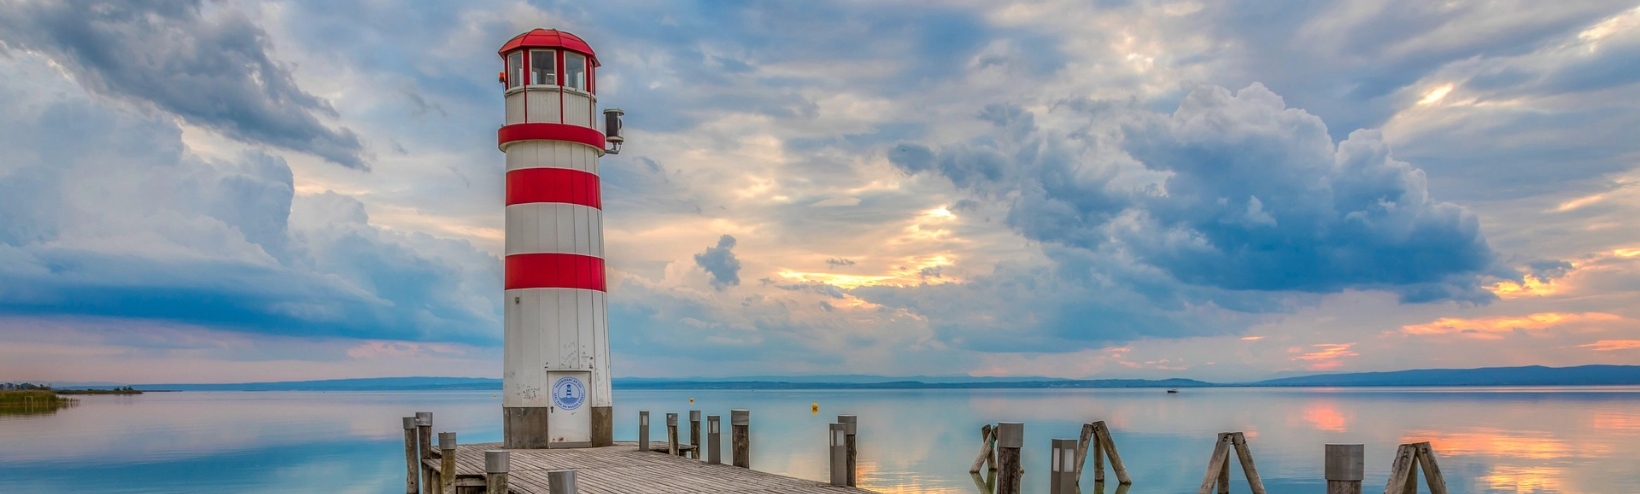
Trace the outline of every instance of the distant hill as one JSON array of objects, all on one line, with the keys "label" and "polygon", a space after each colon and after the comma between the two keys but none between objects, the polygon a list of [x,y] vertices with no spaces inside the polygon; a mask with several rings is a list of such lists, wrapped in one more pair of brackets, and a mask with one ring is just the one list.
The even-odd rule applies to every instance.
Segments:
[{"label": "distant hill", "polygon": [[613,383],[615,389],[992,389],[1015,388],[1170,388],[1215,386],[1211,383],[1187,379],[1167,379],[1157,380],[1123,379],[1080,380],[1058,379],[1047,380],[1043,378],[1027,379],[984,379],[965,381],[950,379],[934,382],[906,380],[888,381],[823,382],[815,381],[761,381],[745,380],[701,381],[685,379],[616,378]]},{"label": "distant hill", "polygon": [[[1080,380],[1038,377],[895,376],[850,375],[764,376],[721,378],[615,378],[612,384],[617,389],[941,389],[1066,388],[1174,388],[1233,387],[1502,386],[1640,385],[1640,366],[1590,365],[1559,368],[1538,366],[1467,369],[1426,369],[1384,372],[1328,374],[1284,378],[1242,383],[1213,383],[1190,379],[1112,379]],[[137,390],[216,391],[410,391],[433,390],[501,390],[502,380],[488,378],[422,377],[396,377],[305,381],[216,384],[168,384],[132,385]]]},{"label": "distant hill", "polygon": [[1245,384],[1249,386],[1439,386],[1540,386],[1597,385],[1640,385],[1640,366],[1614,365],[1589,365],[1585,366],[1556,368],[1539,366],[1463,369],[1427,369],[1381,372],[1327,374],[1266,380]]},{"label": "distant hill", "polygon": [[137,390],[210,391],[388,391],[411,390],[501,390],[501,380],[488,378],[429,377],[395,377],[391,378],[372,378],[301,381],[209,384],[166,384],[132,385]]}]

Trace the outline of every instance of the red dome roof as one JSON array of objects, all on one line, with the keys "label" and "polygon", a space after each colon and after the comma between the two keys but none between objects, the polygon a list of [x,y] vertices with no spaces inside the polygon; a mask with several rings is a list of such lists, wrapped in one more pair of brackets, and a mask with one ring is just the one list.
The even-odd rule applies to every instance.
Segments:
[{"label": "red dome roof", "polygon": [[514,37],[505,44],[497,53],[504,57],[506,53],[521,48],[558,48],[581,53],[592,59],[594,65],[602,65],[597,62],[595,53],[587,43],[576,35],[566,32],[538,28]]}]

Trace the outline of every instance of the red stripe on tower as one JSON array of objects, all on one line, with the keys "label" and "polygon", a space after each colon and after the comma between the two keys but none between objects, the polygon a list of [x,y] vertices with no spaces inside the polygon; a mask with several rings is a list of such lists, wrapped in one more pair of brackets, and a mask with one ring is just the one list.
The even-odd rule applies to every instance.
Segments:
[{"label": "red stripe on tower", "polygon": [[604,152],[606,141],[604,134],[597,129],[583,126],[552,123],[519,123],[501,127],[498,131],[498,146],[505,147],[509,143],[528,140],[554,140],[580,143],[596,148],[601,156]]},{"label": "red stripe on tower", "polygon": [[576,254],[558,253],[511,254],[505,258],[504,281],[505,289],[554,288],[564,288],[606,291],[604,261],[600,258]]},{"label": "red stripe on tower", "polygon": [[506,174],[506,206],[530,203],[564,203],[581,205],[601,209],[600,179],[597,175],[579,170],[560,168],[524,168],[511,171]]}]

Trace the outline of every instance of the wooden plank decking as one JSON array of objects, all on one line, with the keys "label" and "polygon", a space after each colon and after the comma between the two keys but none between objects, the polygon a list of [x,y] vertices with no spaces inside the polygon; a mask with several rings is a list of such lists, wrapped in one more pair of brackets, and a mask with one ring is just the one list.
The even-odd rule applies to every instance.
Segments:
[{"label": "wooden plank decking", "polygon": [[[713,465],[697,460],[662,453],[638,451],[636,442],[617,442],[614,446],[594,448],[542,450],[510,450],[509,491],[520,494],[548,494],[547,471],[574,469],[578,494],[651,493],[861,493],[870,491],[847,487],[833,487],[826,483],[789,477],[726,465]],[[501,449],[501,443],[460,444],[456,449],[458,485],[482,485],[485,450]],[[436,469],[437,459],[430,463]]]}]

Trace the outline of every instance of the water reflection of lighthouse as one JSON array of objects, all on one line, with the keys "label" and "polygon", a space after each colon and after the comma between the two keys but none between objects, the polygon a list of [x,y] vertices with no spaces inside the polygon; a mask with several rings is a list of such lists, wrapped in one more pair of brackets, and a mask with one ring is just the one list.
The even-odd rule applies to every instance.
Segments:
[{"label": "water reflection of lighthouse", "polygon": [[504,441],[507,448],[559,448],[607,445],[612,442],[612,399],[610,385],[603,236],[598,158],[606,152],[618,152],[620,145],[620,109],[604,110],[604,132],[599,132],[596,105],[597,56],[588,44],[570,33],[537,29],[510,39],[499,51],[504,63],[506,122],[498,133],[498,144],[506,157],[505,339],[503,386]]}]

